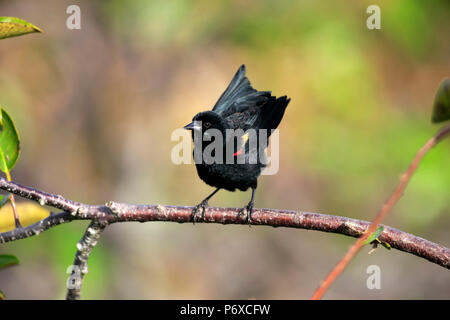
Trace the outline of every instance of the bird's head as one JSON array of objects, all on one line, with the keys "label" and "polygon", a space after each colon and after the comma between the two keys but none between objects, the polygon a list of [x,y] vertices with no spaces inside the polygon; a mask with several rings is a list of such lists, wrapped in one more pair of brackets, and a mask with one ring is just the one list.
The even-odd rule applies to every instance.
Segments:
[{"label": "bird's head", "polygon": [[203,135],[207,134],[207,130],[212,129],[216,129],[222,132],[223,135],[225,136],[227,125],[223,118],[214,111],[204,111],[206,112],[201,112],[194,116],[193,121],[189,124],[183,128],[187,130],[197,131],[201,131]]}]

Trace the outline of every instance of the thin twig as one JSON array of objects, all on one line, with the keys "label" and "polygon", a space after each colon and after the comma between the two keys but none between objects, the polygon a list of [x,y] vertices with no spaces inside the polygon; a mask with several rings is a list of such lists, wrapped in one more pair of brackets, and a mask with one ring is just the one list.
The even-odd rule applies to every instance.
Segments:
[{"label": "thin twig", "polygon": [[401,178],[400,183],[387,201],[383,206],[374,220],[364,234],[352,245],[344,256],[320,285],[311,298],[313,300],[321,299],[324,294],[334,281],[342,272],[363,245],[366,239],[373,233],[384,218],[402,196],[405,189],[412,176],[426,153],[436,145],[437,143],[450,134],[450,125],[448,125],[442,129],[434,136],[428,140],[425,144],[418,152],[414,158],[405,174]]},{"label": "thin twig", "polygon": [[107,225],[108,223],[104,221],[93,220],[89,225],[81,240],[77,244],[77,250],[72,268],[71,275],[69,279],[67,292],[66,297],[67,300],[79,300],[81,293],[81,288],[84,277],[88,272],[88,260],[91,253],[93,249],[97,243],[99,239],[101,234]]},{"label": "thin twig", "polygon": [[20,228],[22,227],[20,222],[16,207],[14,195],[12,193],[10,196],[10,202],[11,206],[14,216],[15,226],[16,228]]},{"label": "thin twig", "polygon": [[[14,217],[15,225],[16,228],[20,228],[22,227],[20,222],[16,207],[14,195],[12,193],[9,197],[11,206],[13,213]],[[8,181],[11,181],[11,175],[7,165],[6,166],[6,162],[4,162],[5,171],[6,177]]]},{"label": "thin twig", "polygon": [[0,233],[0,243],[4,243],[22,239],[37,235],[41,234],[40,233],[60,224],[70,222],[74,220],[73,216],[66,212],[62,212],[60,213],[52,214],[46,218],[26,227],[17,228],[13,230],[6,232]]},{"label": "thin twig", "polygon": [[11,181],[7,181],[5,178],[0,178],[0,189],[4,190],[17,195],[23,198],[29,199],[37,202],[42,206],[46,205],[71,213],[75,213],[82,204],[75,202],[71,200],[67,199],[60,195],[56,195],[48,193],[18,184]]}]

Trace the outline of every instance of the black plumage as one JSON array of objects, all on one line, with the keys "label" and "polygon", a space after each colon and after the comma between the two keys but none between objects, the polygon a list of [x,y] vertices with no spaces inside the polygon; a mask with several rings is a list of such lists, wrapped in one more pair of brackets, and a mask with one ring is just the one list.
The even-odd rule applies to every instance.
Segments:
[{"label": "black plumage", "polygon": [[[202,140],[202,152],[212,141],[204,141],[209,129],[218,129],[223,135],[223,157],[219,157],[222,161],[211,163],[204,160],[196,163],[197,172],[200,178],[207,184],[217,189],[195,207],[191,216],[194,222],[197,212],[202,208],[202,217],[211,197],[222,188],[231,191],[239,190],[244,191],[252,187],[252,195],[249,204],[241,210],[240,214],[247,210],[247,218],[250,222],[254,201],[255,191],[257,187],[257,179],[266,165],[265,150],[272,129],[276,129],[281,121],[290,99],[284,96],[278,98],[271,95],[271,91],[258,91],[253,88],[245,74],[245,65],[242,65],[237,72],[228,86],[211,111],[201,112],[194,116],[193,121],[184,128],[192,131],[194,142],[194,148],[200,148],[195,139],[196,133]],[[267,140],[261,141],[256,133],[257,144],[248,141],[256,136],[248,136],[252,129],[257,130],[262,129],[267,129]],[[234,163],[226,162],[226,151],[233,152]],[[227,135],[227,129],[242,130],[239,135],[233,136]],[[242,157],[240,161],[236,161],[238,157]]]}]

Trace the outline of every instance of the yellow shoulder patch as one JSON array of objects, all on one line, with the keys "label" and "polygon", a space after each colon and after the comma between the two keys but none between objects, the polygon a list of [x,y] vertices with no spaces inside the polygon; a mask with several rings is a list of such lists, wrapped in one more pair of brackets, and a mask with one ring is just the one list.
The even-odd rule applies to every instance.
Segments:
[{"label": "yellow shoulder patch", "polygon": [[249,134],[247,133],[245,133],[242,137],[243,145],[245,145],[249,138]]}]

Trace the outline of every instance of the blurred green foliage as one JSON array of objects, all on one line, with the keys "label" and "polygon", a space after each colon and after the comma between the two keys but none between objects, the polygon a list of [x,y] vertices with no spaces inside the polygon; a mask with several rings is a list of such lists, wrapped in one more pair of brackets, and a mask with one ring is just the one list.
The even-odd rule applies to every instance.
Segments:
[{"label": "blurred green foliage", "polygon": [[433,105],[432,121],[436,123],[445,121],[450,119],[450,78],[446,78],[440,85],[436,93]]},{"label": "blurred green foliage", "polygon": [[13,265],[18,264],[19,264],[19,261],[17,257],[13,255],[5,254],[1,254],[0,257],[0,268],[4,268],[4,267]]}]

